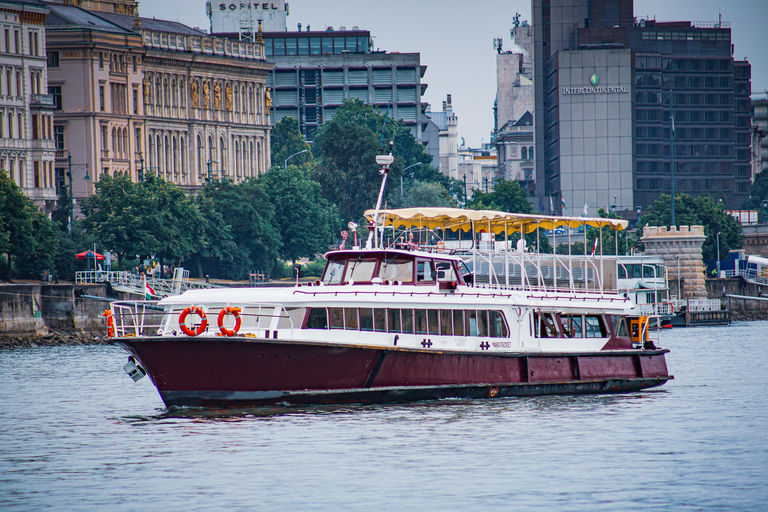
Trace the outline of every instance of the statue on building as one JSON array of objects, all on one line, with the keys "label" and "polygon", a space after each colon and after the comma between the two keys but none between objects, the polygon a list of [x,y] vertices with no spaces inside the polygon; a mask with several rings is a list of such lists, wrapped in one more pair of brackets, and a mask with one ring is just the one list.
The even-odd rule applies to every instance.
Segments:
[{"label": "statue on building", "polygon": [[193,79],[191,82],[191,100],[192,104],[194,107],[198,107],[198,104],[199,98],[197,80]]},{"label": "statue on building", "polygon": [[144,93],[144,99],[145,103],[149,103],[150,93],[150,88],[151,82],[146,75],[143,81]]},{"label": "statue on building", "polygon": [[267,115],[269,115],[271,107],[272,101],[270,93],[271,89],[267,88],[265,92],[265,110]]},{"label": "statue on building", "polygon": [[221,84],[220,82],[216,82],[216,84],[214,88],[214,102],[215,108],[216,110],[220,110],[221,106]]},{"label": "statue on building", "polygon": [[206,80],[203,84],[203,100],[204,108],[209,108],[210,94],[208,81]]},{"label": "statue on building", "polygon": [[231,84],[227,84],[225,90],[226,98],[225,102],[226,110],[231,111],[232,111],[233,103],[233,97]]}]

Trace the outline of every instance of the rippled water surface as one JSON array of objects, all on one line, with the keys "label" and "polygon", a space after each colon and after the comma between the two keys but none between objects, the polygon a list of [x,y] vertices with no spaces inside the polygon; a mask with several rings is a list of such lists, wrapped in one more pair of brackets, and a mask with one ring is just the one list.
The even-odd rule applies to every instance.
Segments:
[{"label": "rippled water surface", "polygon": [[166,411],[149,378],[134,384],[121,369],[128,356],[117,347],[105,346],[0,350],[0,510],[210,510],[214,509],[323,510],[718,510],[766,510],[768,495],[768,322],[751,322],[722,327],[678,329],[663,333],[662,345],[673,350],[666,361],[675,380],[656,390],[617,396],[555,397],[477,401],[448,401],[403,405],[226,412]]}]

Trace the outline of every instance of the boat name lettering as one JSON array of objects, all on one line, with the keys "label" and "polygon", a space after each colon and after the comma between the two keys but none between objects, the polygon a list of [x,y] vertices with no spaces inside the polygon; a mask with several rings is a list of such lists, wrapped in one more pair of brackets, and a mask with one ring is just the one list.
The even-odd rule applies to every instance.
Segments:
[{"label": "boat name lettering", "polygon": [[493,342],[492,345],[495,348],[511,348],[511,342]]}]

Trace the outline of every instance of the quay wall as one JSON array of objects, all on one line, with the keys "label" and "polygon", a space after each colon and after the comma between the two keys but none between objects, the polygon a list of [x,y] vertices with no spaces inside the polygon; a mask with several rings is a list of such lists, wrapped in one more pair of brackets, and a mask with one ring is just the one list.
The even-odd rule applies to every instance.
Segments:
[{"label": "quay wall", "polygon": [[108,307],[107,302],[86,298],[75,297],[75,289],[79,294],[114,299],[119,298],[107,284],[35,284],[21,283],[0,285],[0,334],[26,336],[44,336],[49,334],[51,330],[62,330],[98,334],[102,334],[106,327],[101,313]]},{"label": "quay wall", "polygon": [[768,299],[768,286],[751,283],[740,277],[718,278],[706,279],[707,296],[711,299],[722,299],[730,304],[731,315],[733,320],[755,320],[768,319],[768,300],[757,300],[732,298],[728,299],[725,295],[737,295]]}]

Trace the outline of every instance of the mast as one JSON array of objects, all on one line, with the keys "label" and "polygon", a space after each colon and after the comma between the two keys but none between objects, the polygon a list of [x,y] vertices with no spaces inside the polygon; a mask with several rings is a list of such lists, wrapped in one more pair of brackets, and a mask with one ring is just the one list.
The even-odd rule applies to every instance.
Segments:
[{"label": "mast", "polygon": [[373,242],[375,233],[378,226],[378,220],[386,184],[387,176],[394,159],[392,152],[394,143],[390,141],[390,154],[376,155],[376,163],[381,166],[379,173],[383,176],[375,210],[369,226],[369,230],[368,239],[366,245],[366,249],[371,249],[375,247]]}]

